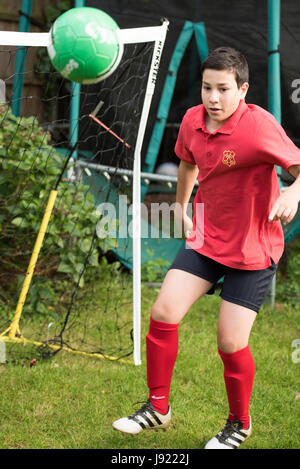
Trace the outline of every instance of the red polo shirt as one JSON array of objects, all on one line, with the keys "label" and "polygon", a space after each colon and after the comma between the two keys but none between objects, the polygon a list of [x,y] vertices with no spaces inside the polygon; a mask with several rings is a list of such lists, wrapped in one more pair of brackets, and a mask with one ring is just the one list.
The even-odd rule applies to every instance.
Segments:
[{"label": "red polo shirt", "polygon": [[[199,169],[198,179],[199,187],[194,202],[194,233],[200,230],[205,236],[187,239],[187,244],[198,252],[230,267],[249,270],[264,269],[271,265],[271,258],[276,264],[282,255],[284,247],[284,236],[280,221],[268,222],[268,216],[274,203],[280,194],[280,189],[275,164],[287,170],[292,165],[300,164],[300,151],[287,136],[283,129],[272,115],[257,105],[246,104],[242,99],[238,108],[226,123],[212,134],[206,129],[205,122],[206,111],[203,105],[196,106],[188,110],[183,118],[175,148],[176,155],[190,164],[196,164]],[[203,204],[204,220],[198,223],[196,217],[198,203]]]}]

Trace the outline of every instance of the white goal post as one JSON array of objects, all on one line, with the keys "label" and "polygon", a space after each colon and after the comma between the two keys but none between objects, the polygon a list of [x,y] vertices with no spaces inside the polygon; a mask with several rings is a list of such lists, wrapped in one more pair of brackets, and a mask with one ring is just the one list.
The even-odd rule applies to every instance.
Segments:
[{"label": "white goal post", "polygon": [[[133,177],[133,196],[132,200],[133,212],[132,226],[133,238],[133,338],[134,346],[133,353],[134,365],[141,365],[141,259],[141,151],[152,99],[154,92],[161,56],[164,46],[169,23],[165,18],[160,26],[125,29],[120,29],[118,33],[120,41],[124,44],[129,44],[150,42],[154,42],[153,52],[140,122],[137,137],[134,154]],[[18,32],[6,31],[0,31],[0,45],[5,46],[16,46],[47,47],[50,41],[50,37],[49,33]]]}]

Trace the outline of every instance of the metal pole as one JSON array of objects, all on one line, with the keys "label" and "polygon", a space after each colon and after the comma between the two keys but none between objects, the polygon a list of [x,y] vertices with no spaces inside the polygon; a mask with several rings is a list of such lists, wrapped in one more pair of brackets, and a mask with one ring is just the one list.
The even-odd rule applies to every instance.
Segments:
[{"label": "metal pole", "polygon": [[[268,104],[269,112],[273,114],[277,120],[281,125],[281,88],[280,65],[280,53],[279,49],[280,43],[280,10],[281,4],[280,0],[268,0]],[[270,304],[273,309],[275,303],[276,287],[276,273],[273,279],[270,290]],[[280,185],[281,185],[280,174],[281,176],[281,167],[276,167]]]},{"label": "metal pole", "polygon": [[[81,85],[78,83],[72,82],[71,87],[71,95],[70,118],[70,124],[69,133],[70,147],[73,147],[76,143],[78,139],[79,130],[79,126],[78,124],[79,120],[80,104],[80,97]],[[75,0],[74,8],[85,7],[85,0]],[[75,149],[73,156],[76,160],[77,157],[77,152]]]},{"label": "metal pole", "polygon": [[[19,116],[20,114],[22,91],[23,87],[24,77],[23,73],[25,68],[26,58],[26,50],[23,45],[23,47],[17,47],[15,62],[13,83],[12,90],[12,111],[15,116]],[[30,22],[27,16],[21,14],[19,24],[19,32],[28,32],[30,28]],[[22,0],[21,11],[30,17],[32,9],[32,0]]]},{"label": "metal pole", "polygon": [[280,0],[268,0],[268,53],[269,57],[268,72],[268,103],[269,111],[272,113],[279,123],[281,123],[281,90],[280,67],[280,53],[279,49],[280,43]]}]

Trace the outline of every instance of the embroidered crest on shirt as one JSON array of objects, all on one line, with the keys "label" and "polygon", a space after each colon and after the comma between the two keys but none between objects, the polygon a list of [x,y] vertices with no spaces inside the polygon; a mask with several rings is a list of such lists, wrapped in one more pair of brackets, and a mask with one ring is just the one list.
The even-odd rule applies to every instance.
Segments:
[{"label": "embroidered crest on shirt", "polygon": [[230,167],[236,164],[235,157],[235,152],[231,150],[226,150],[222,152],[224,153],[223,154],[222,163]]}]

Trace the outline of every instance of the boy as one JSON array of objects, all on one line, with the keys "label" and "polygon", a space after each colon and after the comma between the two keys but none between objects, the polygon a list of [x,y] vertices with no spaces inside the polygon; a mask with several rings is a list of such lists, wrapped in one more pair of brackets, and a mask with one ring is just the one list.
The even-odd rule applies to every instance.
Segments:
[{"label": "boy", "polygon": [[[126,433],[136,434],[145,429],[165,428],[170,422],[169,394],[172,374],[177,355],[178,343],[178,325],[192,304],[206,293],[212,293],[215,283],[224,276],[218,324],[217,344],[220,357],[224,365],[224,378],[229,407],[229,413],[225,427],[205,445],[205,449],[235,449],[250,435],[252,430],[249,406],[255,370],[253,358],[248,343],[252,326],[274,275],[284,248],[284,241],[281,223],[289,223],[296,214],[300,197],[300,152],[271,114],[257,106],[244,103],[248,88],[248,66],[243,54],[231,48],[222,47],[213,51],[202,65],[202,104],[189,109],[183,118],[175,148],[176,155],[181,159],[178,176],[177,199],[180,208],[177,218],[183,224],[187,240],[186,247],[178,255],[169,270],[151,312],[149,332],[146,338],[147,350],[147,382],[150,393],[148,402],[131,416],[120,419],[113,423],[114,428]],[[281,195],[275,165],[280,165],[297,179]],[[191,195],[197,176],[199,187],[195,199],[193,223],[187,216],[185,209]],[[197,204],[204,204],[204,220],[197,220]]]}]

